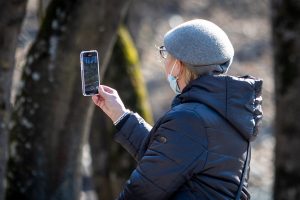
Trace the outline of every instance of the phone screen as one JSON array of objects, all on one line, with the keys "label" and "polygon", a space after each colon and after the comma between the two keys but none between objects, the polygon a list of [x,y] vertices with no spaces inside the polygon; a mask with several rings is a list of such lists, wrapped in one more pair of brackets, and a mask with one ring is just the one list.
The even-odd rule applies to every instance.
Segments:
[{"label": "phone screen", "polygon": [[89,52],[83,52],[82,57],[83,70],[84,82],[84,93],[85,95],[89,95],[98,94],[99,79],[98,68],[98,55],[96,51],[91,51]]}]

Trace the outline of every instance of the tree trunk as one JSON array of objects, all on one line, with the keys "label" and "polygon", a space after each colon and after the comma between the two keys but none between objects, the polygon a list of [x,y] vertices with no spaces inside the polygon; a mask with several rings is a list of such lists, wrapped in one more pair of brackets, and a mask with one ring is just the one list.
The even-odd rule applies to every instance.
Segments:
[{"label": "tree trunk", "polygon": [[300,145],[300,125],[299,121],[300,111],[300,95],[299,91],[300,85],[300,59],[299,55],[300,49],[300,41],[299,37],[300,33],[300,28],[299,24],[300,18],[300,5],[298,0],[288,0],[284,1],[278,0],[273,0],[272,3],[273,16],[272,17],[274,53],[275,73],[276,103],[277,110],[275,119],[276,141],[275,175],[274,194],[274,199],[286,199],[293,200],[300,199],[300,163],[299,159]]},{"label": "tree trunk", "polygon": [[6,166],[7,152],[8,125],[11,113],[10,100],[11,91],[12,77],[15,61],[15,53],[17,42],[18,37],[25,14],[27,0],[14,1],[0,0],[0,66],[0,200],[4,199],[4,183]]},{"label": "tree trunk", "polygon": [[114,131],[109,118],[97,108],[96,108],[94,112],[89,141],[91,153],[92,161],[92,176],[91,176],[93,183],[94,188],[99,200],[113,200],[114,194],[113,189],[116,180],[111,180],[111,176],[114,172],[111,172],[111,165],[115,165],[115,163],[110,163],[110,155],[113,143],[112,139],[112,135]]},{"label": "tree trunk", "polygon": [[[111,120],[107,117],[98,109],[96,109],[94,115],[90,138],[90,142],[92,155],[93,175],[95,186],[99,199],[104,200],[114,200],[120,192],[125,181],[129,176],[135,166],[135,162],[121,146],[113,141],[112,138],[116,131],[112,124]],[[117,42],[116,42],[108,69],[103,78],[104,83],[116,89],[118,92],[125,105],[133,111],[141,114],[147,122],[152,123],[153,121],[148,102],[145,85],[143,81],[136,49],[126,28],[122,26],[119,30]]]},{"label": "tree trunk", "polygon": [[82,96],[81,88],[79,54],[81,50],[100,49],[101,65],[101,73],[105,70],[116,35],[117,28],[128,6],[129,0],[116,1],[98,0],[82,0],[72,1],[53,0],[49,5],[38,36],[29,53],[22,80],[25,84],[17,97],[13,118],[15,124],[11,133],[10,142],[10,155],[7,179],[8,178],[7,199],[40,200],[49,199],[65,199],[75,200],[79,198],[81,187],[81,179],[80,166],[82,147],[89,131],[94,106],[89,98]]},{"label": "tree trunk", "polygon": [[42,22],[43,18],[45,17],[47,8],[49,4],[52,1],[50,0],[38,0],[37,12],[37,16],[38,16],[40,22]]}]

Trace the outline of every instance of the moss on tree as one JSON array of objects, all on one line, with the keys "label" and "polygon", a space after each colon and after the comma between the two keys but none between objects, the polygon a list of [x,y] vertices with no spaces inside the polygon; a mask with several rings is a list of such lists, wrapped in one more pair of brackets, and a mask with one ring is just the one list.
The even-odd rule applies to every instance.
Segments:
[{"label": "moss on tree", "polygon": [[131,37],[126,27],[125,26],[121,26],[118,32],[118,37],[114,48],[113,53],[110,64],[109,63],[110,68],[107,72],[106,76],[104,77],[104,81],[106,81],[116,88],[126,105],[134,111],[139,113],[148,123],[153,123],[152,115],[148,101],[147,89],[146,89],[142,73],[137,51],[135,47]]}]

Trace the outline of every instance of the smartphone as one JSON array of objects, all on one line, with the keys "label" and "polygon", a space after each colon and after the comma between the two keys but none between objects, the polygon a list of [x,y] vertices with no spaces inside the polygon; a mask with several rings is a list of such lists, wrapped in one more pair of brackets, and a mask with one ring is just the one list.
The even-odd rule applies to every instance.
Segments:
[{"label": "smartphone", "polygon": [[99,65],[98,52],[95,50],[91,50],[87,51],[83,51],[80,53],[81,73],[82,87],[82,91],[84,96],[92,96],[98,94],[98,89],[100,82]]}]

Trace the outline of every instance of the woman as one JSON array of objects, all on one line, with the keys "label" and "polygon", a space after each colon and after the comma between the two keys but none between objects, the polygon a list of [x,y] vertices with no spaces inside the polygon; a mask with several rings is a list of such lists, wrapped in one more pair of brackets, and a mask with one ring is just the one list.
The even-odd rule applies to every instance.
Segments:
[{"label": "woman", "polygon": [[107,86],[99,86],[99,96],[93,96],[93,100],[112,120],[119,131],[115,136],[115,140],[121,144],[137,161],[138,165],[131,175],[118,199],[147,199],[151,200],[170,199],[182,200],[187,199],[249,199],[250,195],[247,191],[249,167],[249,142],[255,138],[258,132],[257,127],[262,118],[261,103],[261,94],[262,81],[248,76],[239,78],[225,75],[233,58],[234,50],[227,36],[217,25],[205,20],[197,19],[182,24],[169,31],[164,38],[164,46],[160,47],[160,52],[165,62],[166,75],[172,89],[177,95],[173,101],[171,108],[152,128],[137,114],[127,110],[115,90]]}]

